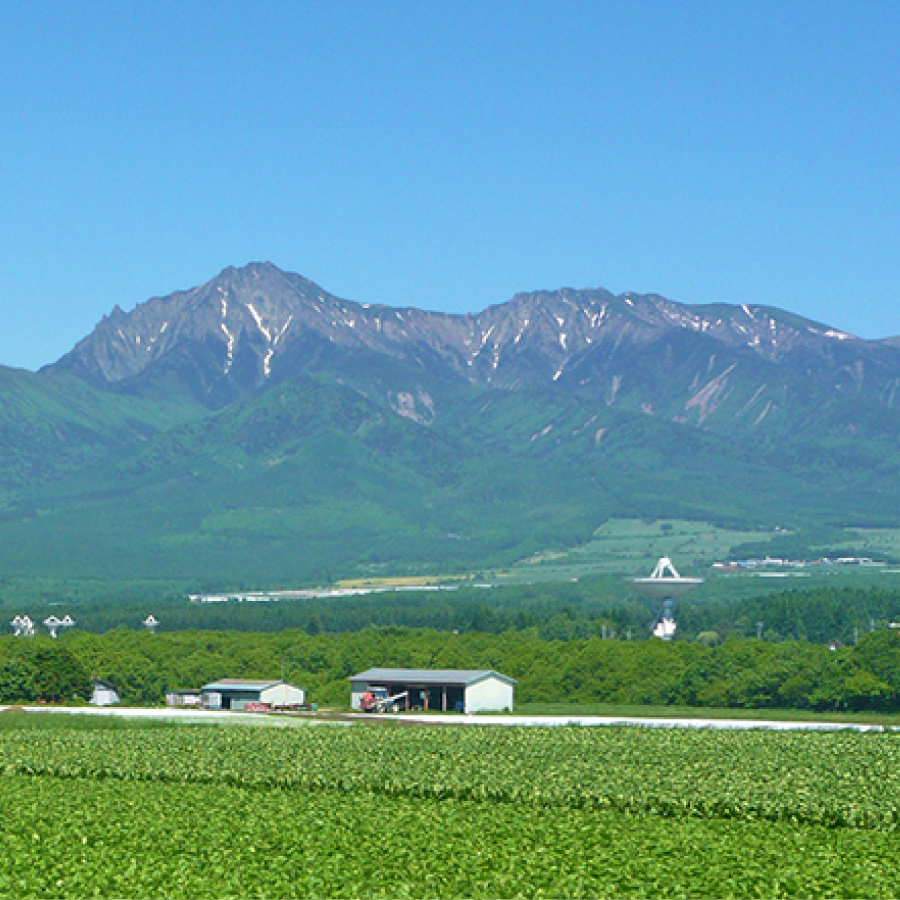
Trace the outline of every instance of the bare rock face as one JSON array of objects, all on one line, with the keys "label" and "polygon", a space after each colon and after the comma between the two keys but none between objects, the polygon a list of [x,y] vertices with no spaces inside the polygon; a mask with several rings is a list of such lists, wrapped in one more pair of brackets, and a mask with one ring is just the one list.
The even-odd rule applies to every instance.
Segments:
[{"label": "bare rock face", "polygon": [[271,263],[253,263],[239,269],[228,268],[204,285],[142,303],[128,314],[117,307],[49,371],[70,371],[97,385],[135,392],[155,383],[178,384],[211,407],[220,407],[298,372],[327,374],[388,405],[401,415],[427,426],[440,414],[440,402],[427,388],[432,380],[507,390],[546,390],[576,394],[607,406],[615,405],[679,422],[726,431],[788,426],[798,413],[814,415],[817,408],[852,396],[865,406],[893,408],[900,386],[900,348],[896,341],[865,341],[787,312],[764,306],[684,305],[656,295],[612,294],[604,289],[543,291],[523,294],[476,314],[454,315],[341,300],[300,275],[283,272]]}]

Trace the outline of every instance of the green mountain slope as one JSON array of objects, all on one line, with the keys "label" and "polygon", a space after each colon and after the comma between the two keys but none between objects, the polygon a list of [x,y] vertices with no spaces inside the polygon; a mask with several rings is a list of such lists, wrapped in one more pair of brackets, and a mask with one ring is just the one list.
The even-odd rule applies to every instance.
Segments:
[{"label": "green mountain slope", "polygon": [[142,441],[197,414],[198,407],[176,393],[154,399],[139,399],[106,389],[94,388],[78,378],[66,375],[38,375],[22,370],[0,367],[0,457],[4,461],[0,471],[0,499],[22,489],[29,489],[67,473],[79,470],[97,460]]},{"label": "green mountain slope", "polygon": [[[885,524],[893,520],[900,499],[897,456],[888,445],[872,441],[766,449],[641,414],[598,406],[561,391],[503,391],[431,379],[426,386],[442,415],[428,426],[329,378],[303,375],[273,386],[240,403],[111,450],[104,459],[17,495],[0,518],[0,568],[6,573],[90,577],[179,577],[207,587],[244,587],[319,582],[348,575],[465,570],[504,565],[536,552],[580,544],[609,517],[683,517],[735,524],[802,526],[817,523]],[[846,467],[847,455],[862,450],[872,468]]]},{"label": "green mountain slope", "polygon": [[36,374],[0,368],[0,576],[171,577],[219,588],[318,582],[356,574],[468,570],[504,565],[535,553],[582,544],[610,517],[694,519],[741,527],[900,526],[900,350],[890,342],[865,341],[767,306],[686,306],[655,295],[613,295],[601,289],[526,293],[476,314],[458,316],[348,302],[267,263],[225,271],[205,285],[113,313],[58,363]]}]

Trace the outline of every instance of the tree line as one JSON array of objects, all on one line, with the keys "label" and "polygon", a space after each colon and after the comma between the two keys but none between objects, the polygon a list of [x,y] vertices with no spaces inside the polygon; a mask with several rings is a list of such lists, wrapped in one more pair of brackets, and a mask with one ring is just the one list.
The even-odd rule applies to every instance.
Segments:
[{"label": "tree line", "polygon": [[[38,623],[48,616],[69,613],[76,619],[78,630],[101,633],[121,627],[138,629],[143,618],[152,613],[167,631],[190,630],[272,632],[299,629],[309,634],[338,634],[373,627],[401,627],[496,634],[534,629],[546,640],[573,640],[609,636],[638,641],[648,639],[659,604],[636,596],[620,577],[597,577],[574,583],[513,584],[484,589],[464,585],[453,591],[392,592],[340,598],[317,598],[265,603],[191,603],[170,584],[129,586],[123,594],[105,594],[92,583],[68,594],[50,582],[36,600],[21,588],[9,592],[0,582],[0,614],[7,621],[25,611]],[[761,633],[767,641],[856,642],[861,635],[900,619],[900,591],[830,586],[741,596],[749,583],[712,578],[697,596],[678,602],[678,640],[720,642],[729,637],[755,637]]]},{"label": "tree line", "polygon": [[714,646],[688,641],[617,641],[593,637],[564,640],[543,638],[536,627],[493,634],[481,632],[460,633],[404,627],[369,627],[360,631],[312,635],[301,629],[272,632],[186,631],[154,634],[120,628],[103,634],[72,632],[57,639],[0,637],[0,702],[63,701],[89,696],[91,675],[113,682],[126,704],[162,704],[166,689],[191,688],[227,676],[278,680],[283,669],[286,679],[307,689],[311,700],[325,706],[346,707],[349,703],[349,676],[372,666],[493,669],[517,679],[516,702],[569,702],[834,710],[900,711],[900,633],[889,628],[863,635],[856,645],[834,649],[804,641],[773,642],[733,636]]}]

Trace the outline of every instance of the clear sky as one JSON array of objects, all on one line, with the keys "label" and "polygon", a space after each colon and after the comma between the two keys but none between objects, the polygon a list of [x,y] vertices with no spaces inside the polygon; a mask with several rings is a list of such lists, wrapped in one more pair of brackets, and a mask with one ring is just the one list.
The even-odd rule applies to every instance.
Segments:
[{"label": "clear sky", "polygon": [[656,292],[686,303],[729,302],[780,306],[869,338],[900,333],[900,2],[890,2],[555,0],[244,2],[121,2],[117,0],[4,0],[0,7],[0,363],[35,368],[62,355],[109,310],[205,282],[226,266],[267,259],[349,299],[454,311],[475,311],[525,290],[566,286]]}]

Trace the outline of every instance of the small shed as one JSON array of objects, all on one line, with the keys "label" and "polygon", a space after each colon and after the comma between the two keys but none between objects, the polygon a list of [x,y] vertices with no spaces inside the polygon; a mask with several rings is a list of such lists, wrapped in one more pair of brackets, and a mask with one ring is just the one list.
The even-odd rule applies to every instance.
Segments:
[{"label": "small shed", "polygon": [[192,707],[194,708],[202,706],[202,697],[200,689],[188,689],[184,690],[170,690],[166,692],[166,705],[170,707]]},{"label": "small shed", "polygon": [[272,707],[289,707],[302,705],[305,701],[305,690],[284,681],[241,679],[221,679],[205,685],[201,689],[202,705],[207,708],[241,710],[249,703],[265,703]]},{"label": "small shed", "polygon": [[97,678],[91,678],[92,690],[90,701],[90,705],[100,706],[104,706],[116,704],[120,702],[120,698],[116,687],[109,681]]},{"label": "small shed", "polygon": [[474,712],[512,711],[516,680],[492,670],[440,670],[372,668],[347,679],[351,682],[351,707],[359,710],[363,694],[378,688],[386,689],[389,696],[404,695],[396,704],[407,710],[425,710]]}]

